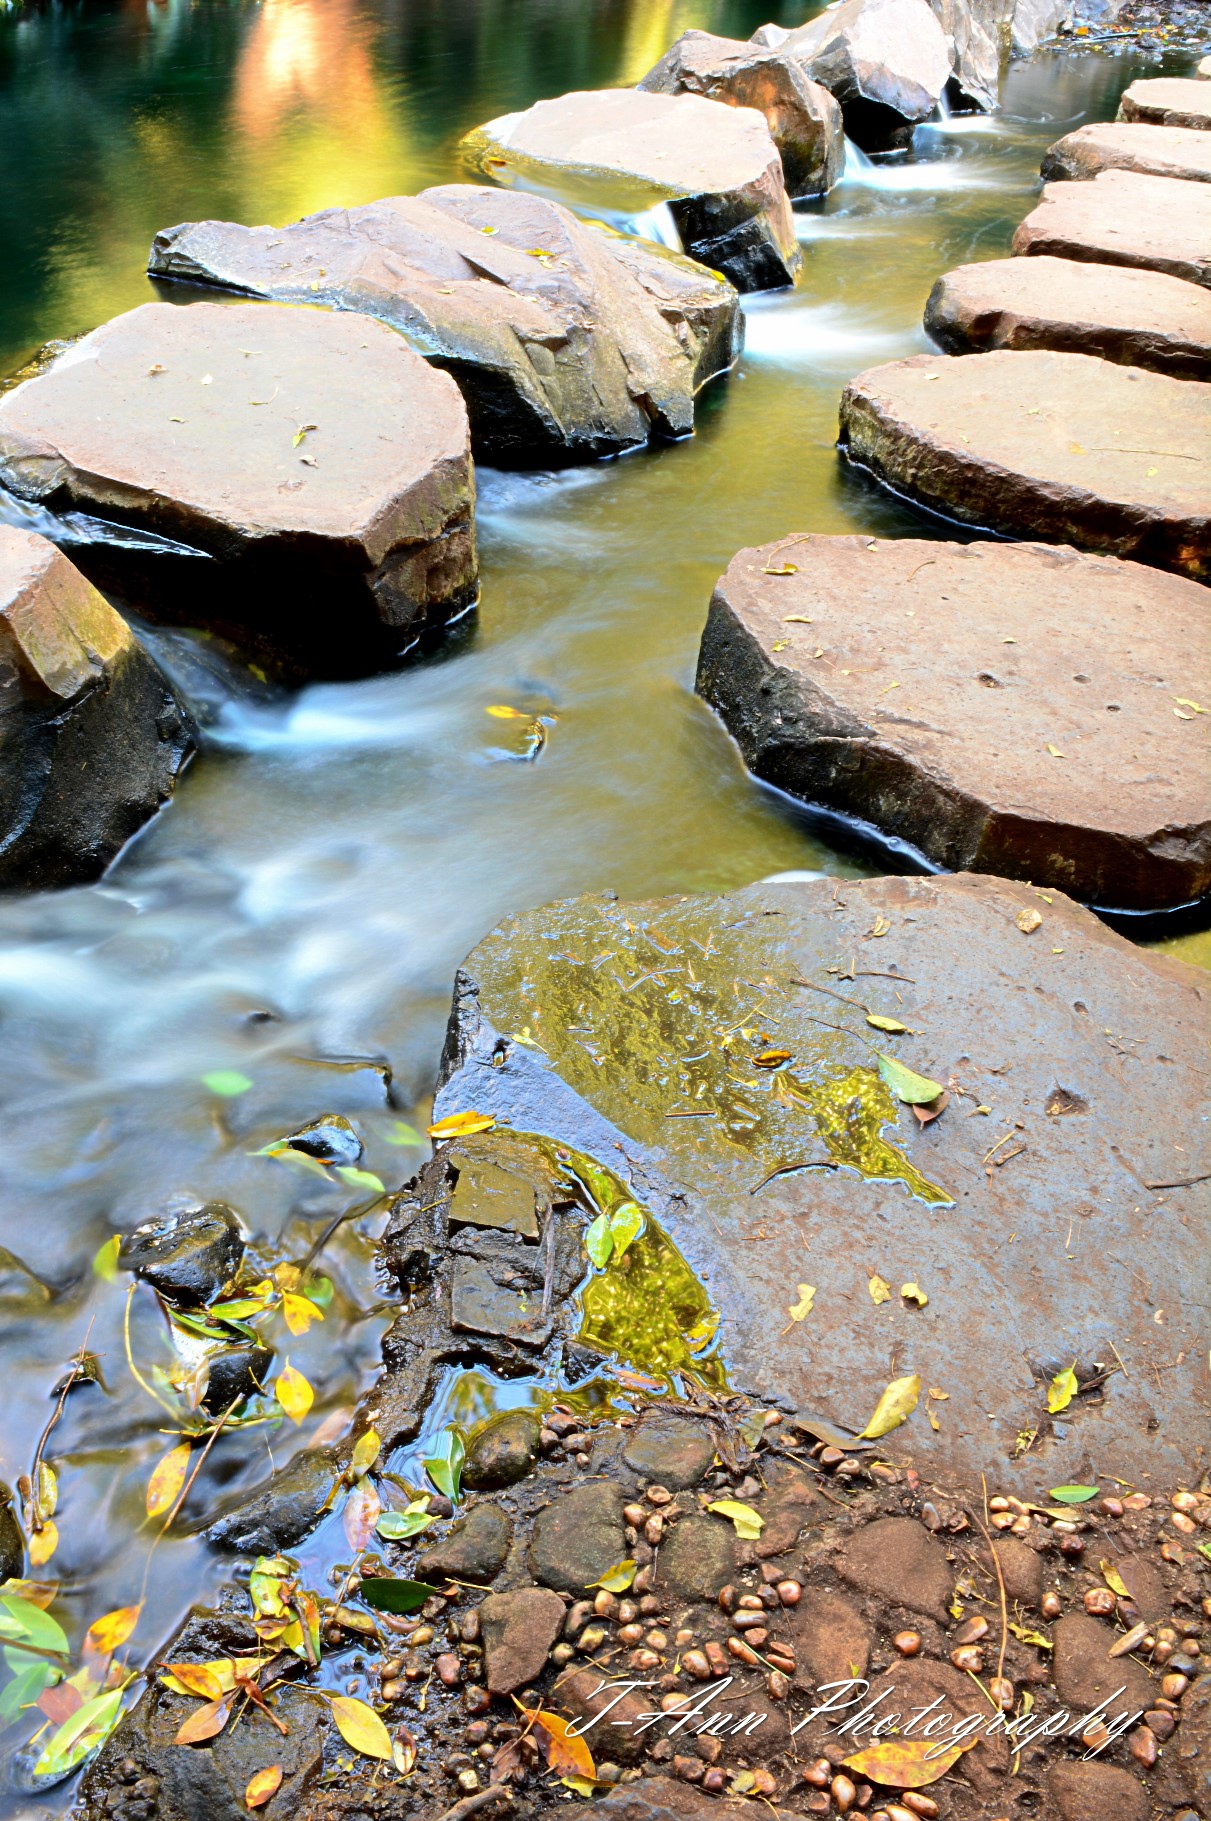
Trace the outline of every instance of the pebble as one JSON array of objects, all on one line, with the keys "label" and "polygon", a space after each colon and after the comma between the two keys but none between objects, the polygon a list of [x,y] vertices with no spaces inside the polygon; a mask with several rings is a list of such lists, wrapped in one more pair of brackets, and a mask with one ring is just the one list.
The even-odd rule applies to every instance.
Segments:
[{"label": "pebble", "polygon": [[752,1772],[754,1793],[760,1796],[770,1797],[777,1792],[777,1782],[773,1775],[762,1767],[757,1767]]},{"label": "pebble", "polygon": [[757,1610],[739,1610],[732,1617],[732,1624],[734,1628],[742,1632],[764,1627],[767,1623],[765,1611],[759,1605]]},{"label": "pebble", "polygon": [[729,1779],[726,1771],[716,1766],[705,1771],[702,1787],[714,1793],[722,1792],[727,1786]]},{"label": "pebble", "polygon": [[698,1756],[708,1763],[716,1763],[722,1754],[722,1743],[715,1735],[700,1734],[695,1741],[695,1750]]},{"label": "pebble", "polygon": [[1114,1518],[1121,1518],[1124,1513],[1124,1503],[1116,1497],[1108,1496],[1100,1500],[1100,1508],[1103,1513]]},{"label": "pebble", "polygon": [[645,1496],[648,1502],[659,1507],[667,1506],[673,1502],[673,1493],[663,1486],[657,1485],[648,1486]]},{"label": "pebble", "polygon": [[760,1660],[754,1651],[740,1637],[732,1636],[727,1639],[727,1647],[730,1653],[739,1660],[755,1667],[760,1667]]},{"label": "pebble", "polygon": [[685,1652],[682,1658],[682,1665],[690,1676],[697,1681],[704,1681],[712,1679],[713,1672],[705,1655],[700,1649],[690,1649]]},{"label": "pebble", "polygon": [[857,1787],[849,1777],[843,1773],[838,1773],[832,1780],[829,1786],[830,1793],[837,1808],[842,1815],[847,1814],[857,1801]]},{"label": "pebble", "polygon": [[1078,1535],[1065,1535],[1061,1537],[1059,1546],[1062,1554],[1066,1557],[1077,1559],[1084,1554],[1084,1543]]},{"label": "pebble", "polygon": [[778,1670],[773,1670],[767,1678],[767,1689],[772,1700],[782,1702],[788,1699],[790,1690],[790,1684],[785,1674]]},{"label": "pebble", "polygon": [[738,1597],[734,1586],[729,1584],[721,1588],[717,1596],[718,1604],[724,1612],[729,1614],[734,1611],[738,1602]]},{"label": "pebble", "polygon": [[629,1503],[623,1507],[623,1517],[626,1524],[637,1530],[645,1524],[649,1515],[650,1515],[643,1505],[636,1503]]},{"label": "pebble", "polygon": [[435,1667],[439,1679],[446,1688],[458,1687],[462,1674],[462,1666],[458,1657],[452,1653],[443,1653],[436,1658]]},{"label": "pebble", "polygon": [[727,1676],[730,1672],[730,1668],[724,1648],[719,1642],[712,1640],[705,1644],[705,1652],[713,1673],[717,1677]]},{"label": "pebble", "polygon": [[636,1646],[642,1643],[644,1635],[644,1627],[636,1621],[622,1626],[618,1633],[618,1642],[628,1646]]},{"label": "pebble", "polygon": [[922,1639],[918,1632],[910,1630],[898,1632],[893,1640],[894,1647],[899,1654],[905,1657],[914,1657],[920,1652],[922,1645]]},{"label": "pebble", "polygon": [[1194,1512],[1199,1507],[1200,1501],[1196,1495],[1187,1491],[1178,1491],[1172,1495],[1170,1503],[1175,1511],[1188,1514]]},{"label": "pebble", "polygon": [[702,1762],[695,1757],[676,1755],[673,1759],[672,1767],[675,1776],[684,1781],[691,1783],[700,1782],[704,1778],[705,1768]]},{"label": "pebble", "polygon": [[955,1649],[950,1654],[950,1661],[956,1669],[978,1675],[984,1671],[984,1652],[975,1644]]},{"label": "pebble", "polygon": [[1051,1620],[1058,1618],[1063,1610],[1062,1601],[1059,1595],[1053,1591],[1048,1591],[1043,1595],[1040,1608],[1044,1618]]},{"label": "pebble", "polygon": [[990,1628],[988,1622],[984,1617],[977,1615],[964,1620],[953,1635],[953,1643],[958,1646],[974,1644],[987,1636]]},{"label": "pebble", "polygon": [[646,1541],[654,1547],[659,1544],[662,1539],[664,1531],[664,1519],[657,1513],[650,1516],[644,1525],[644,1536]]},{"label": "pebble", "polygon": [[1132,1493],[1122,1501],[1125,1510],[1142,1511],[1150,1509],[1153,1501],[1150,1496],[1142,1493]]},{"label": "pebble", "polygon": [[1116,1610],[1117,1606],[1116,1595],[1108,1588],[1094,1587],[1085,1592],[1083,1602],[1085,1611],[1092,1616],[1111,1616]]},{"label": "pebble", "polygon": [[1161,1689],[1164,1696],[1170,1700],[1179,1700],[1189,1686],[1189,1680],[1186,1675],[1179,1673],[1169,1673],[1164,1676],[1161,1683]]},{"label": "pebble", "polygon": [[1174,1512],[1169,1520],[1173,1527],[1182,1534],[1187,1535],[1196,1533],[1197,1527],[1193,1519],[1181,1512]]},{"label": "pebble", "polygon": [[1004,1677],[992,1677],[988,1685],[990,1694],[998,1706],[1005,1712],[1012,1711],[1015,1704],[1016,1694],[1013,1682],[1009,1679]]},{"label": "pebble", "polygon": [[776,1591],[781,1604],[786,1607],[794,1607],[799,1603],[802,1592],[801,1584],[797,1580],[789,1579],[777,1583]]},{"label": "pebble", "polygon": [[1144,1714],[1144,1722],[1158,1741],[1162,1742],[1171,1737],[1176,1727],[1176,1721],[1173,1715],[1161,1709],[1151,1709]]},{"label": "pebble", "polygon": [[616,1595],[603,1589],[597,1592],[593,1604],[593,1611],[598,1617],[607,1618],[612,1618],[616,1616],[619,1603]]},{"label": "pebble", "polygon": [[485,1688],[473,1684],[464,1688],[462,1698],[464,1712],[473,1717],[487,1712],[491,1703],[491,1698]]},{"label": "pebble", "polygon": [[759,1612],[763,1610],[763,1605],[759,1595],[745,1594],[740,1596],[736,1602],[736,1606],[740,1611]]},{"label": "pebble", "polygon": [[1141,1725],[1132,1731],[1128,1738],[1128,1744],[1132,1757],[1145,1769],[1150,1768],[1155,1764],[1158,1754],[1158,1739],[1149,1725]]},{"label": "pebble", "polygon": [[902,1798],[904,1806],[917,1816],[923,1817],[925,1821],[934,1821],[940,1812],[938,1803],[932,1798],[918,1791],[905,1791]]},{"label": "pebble", "polygon": [[832,1777],[832,1769],[830,1761],[826,1758],[818,1758],[803,1770],[802,1775],[804,1782],[813,1788],[826,1789]]}]

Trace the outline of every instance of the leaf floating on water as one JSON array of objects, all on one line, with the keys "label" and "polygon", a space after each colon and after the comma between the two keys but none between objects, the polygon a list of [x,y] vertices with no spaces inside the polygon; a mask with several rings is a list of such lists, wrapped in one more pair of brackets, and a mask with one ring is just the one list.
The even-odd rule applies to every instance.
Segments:
[{"label": "leaf floating on water", "polygon": [[792,1059],[792,1052],[781,1049],[770,1049],[760,1053],[753,1058],[753,1066],[764,1069],[778,1068]]},{"label": "leaf floating on water", "polygon": [[1022,933],[1031,933],[1039,928],[1043,921],[1042,914],[1035,908],[1023,908],[1018,913],[1015,919],[1016,925]]},{"label": "leaf floating on water", "polygon": [[891,1299],[891,1287],[889,1283],[876,1273],[869,1278],[868,1287],[873,1303],[878,1306],[887,1302]]},{"label": "leaf floating on water", "polygon": [[907,1302],[911,1302],[921,1309],[928,1305],[929,1297],[915,1282],[908,1282],[901,1286],[900,1295]]},{"label": "leaf floating on water", "polygon": [[890,1788],[916,1790],[938,1781],[975,1742],[968,1740],[940,1751],[936,1740],[886,1739],[843,1760],[845,1768]]},{"label": "leaf floating on water", "polygon": [[435,1516],[428,1514],[429,1495],[424,1495],[412,1501],[403,1511],[385,1511],[378,1520],[376,1528],[379,1535],[390,1540],[403,1540],[427,1528],[436,1521]]},{"label": "leaf floating on water", "polygon": [[920,1378],[916,1373],[893,1380],[884,1391],[869,1422],[860,1433],[863,1438],[878,1439],[905,1422],[917,1405],[920,1393]]},{"label": "leaf floating on water", "polygon": [[282,1312],[288,1328],[292,1335],[300,1335],[306,1333],[313,1322],[325,1320],[323,1311],[307,1297],[300,1294],[283,1291],[281,1296]]},{"label": "leaf floating on water", "polygon": [[94,1622],[86,1633],[83,1646],[85,1653],[100,1656],[110,1655],[129,1639],[137,1625],[142,1609],[141,1603],[115,1610]]},{"label": "leaf floating on water", "polygon": [[401,1577],[375,1575],[362,1580],[359,1597],[373,1609],[397,1614],[408,1614],[420,1609],[428,1599],[438,1594],[441,1589],[430,1584]]},{"label": "leaf floating on water", "polygon": [[115,1234],[102,1245],[95,1254],[92,1261],[92,1270],[99,1279],[106,1282],[115,1281],[117,1274],[117,1263],[121,1240],[120,1236]]},{"label": "leaf floating on water", "polygon": [[503,704],[493,704],[486,707],[485,712],[491,717],[503,720],[515,720],[530,721],[533,717],[525,711]]},{"label": "leaf floating on water", "polygon": [[1099,1486],[1065,1485],[1050,1490],[1049,1497],[1062,1504],[1073,1505],[1084,1503],[1096,1496],[1100,1490]]},{"label": "leaf floating on water", "polygon": [[737,1535],[743,1540],[754,1540],[759,1537],[764,1526],[764,1520],[753,1507],[735,1500],[720,1500],[709,1504],[708,1509],[730,1520],[733,1524]]},{"label": "leaf floating on water", "polygon": [[[26,1643],[38,1649],[67,1656],[69,1647],[67,1637],[59,1623],[30,1599],[11,1593],[0,1599],[0,1639],[12,1643]],[[9,1587],[29,1586],[25,1583],[8,1582]]]},{"label": "leaf floating on water", "polygon": [[636,1562],[628,1557],[605,1572],[597,1581],[588,1584],[589,1589],[598,1588],[614,1594],[619,1594],[630,1588],[633,1583],[637,1569]]},{"label": "leaf floating on water", "polygon": [[610,1230],[614,1259],[621,1259],[631,1243],[643,1230],[645,1219],[642,1209],[634,1201],[625,1201],[613,1210],[610,1216]]},{"label": "leaf floating on water", "polygon": [[894,1019],[882,1015],[867,1013],[866,1018],[867,1023],[874,1028],[892,1034],[904,1034],[908,1028],[902,1023]]},{"label": "leaf floating on water", "polygon": [[1074,1368],[1068,1368],[1057,1374],[1050,1382],[1047,1393],[1047,1411],[1052,1414],[1057,1414],[1066,1409],[1078,1392],[1079,1387]]},{"label": "leaf floating on water", "polygon": [[198,1743],[216,1736],[224,1729],[230,1716],[233,1695],[227,1694],[210,1701],[187,1717],[176,1733],[173,1743],[179,1745]]},{"label": "leaf floating on water", "polygon": [[283,1777],[283,1769],[281,1765],[273,1765],[255,1773],[249,1781],[244,1792],[245,1805],[250,1811],[262,1806],[279,1790]]},{"label": "leaf floating on water", "polygon": [[31,1533],[28,1545],[28,1553],[31,1566],[39,1568],[49,1561],[56,1551],[59,1541],[58,1528],[53,1519],[47,1519],[40,1529]]},{"label": "leaf floating on water", "polygon": [[424,1468],[438,1491],[454,1503],[458,1504],[460,1496],[460,1476],[465,1457],[465,1448],[462,1435],[456,1427],[449,1427],[438,1436],[431,1452],[423,1461]]},{"label": "leaf floating on water", "polygon": [[351,1490],[342,1509],[342,1527],[350,1547],[356,1554],[367,1548],[374,1533],[382,1508],[378,1494],[370,1483],[362,1481]]},{"label": "leaf floating on water", "polygon": [[440,1140],[470,1135],[492,1129],[496,1123],[495,1116],[472,1111],[465,1111],[447,1117],[427,1127],[428,1137]]},{"label": "leaf floating on water", "polygon": [[161,1517],[173,1507],[182,1489],[188,1470],[191,1451],[189,1442],[182,1442],[172,1449],[158,1462],[149,1479],[146,1495],[146,1510],[149,1518]]},{"label": "leaf floating on water", "polygon": [[383,1722],[367,1703],[348,1696],[330,1696],[329,1703],[333,1718],[342,1737],[353,1749],[363,1755],[392,1762],[393,1754],[391,1741]]},{"label": "leaf floating on water", "polygon": [[34,1776],[59,1781],[76,1768],[100,1746],[113,1730],[121,1714],[123,1690],[116,1689],[91,1696],[50,1736],[34,1766]]},{"label": "leaf floating on water", "polygon": [[287,1359],[275,1382],[274,1392],[278,1402],[289,1419],[297,1424],[302,1422],[312,1406],[314,1399],[313,1388],[303,1374],[291,1365]]},{"label": "leaf floating on water", "polygon": [[204,1086],[212,1093],[223,1098],[231,1098],[238,1097],[252,1088],[253,1084],[249,1078],[240,1072],[232,1070],[219,1070],[208,1073],[201,1078]]},{"label": "leaf floating on water", "polygon": [[939,1098],[945,1091],[942,1085],[911,1070],[895,1058],[876,1051],[876,1060],[880,1074],[891,1092],[902,1102],[910,1105],[931,1103]]}]

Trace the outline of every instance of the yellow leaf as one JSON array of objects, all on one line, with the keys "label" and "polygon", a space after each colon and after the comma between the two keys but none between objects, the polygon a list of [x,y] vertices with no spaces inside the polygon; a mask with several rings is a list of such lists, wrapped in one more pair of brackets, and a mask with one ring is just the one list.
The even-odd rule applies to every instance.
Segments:
[{"label": "yellow leaf", "polygon": [[213,1702],[233,1687],[233,1679],[229,1676],[225,1679],[221,1673],[219,1665],[211,1663],[173,1663],[165,1666],[167,1672],[160,1679],[176,1691],[200,1696]]},{"label": "yellow leaf", "polygon": [[1076,441],[1071,441],[1069,445],[1069,452],[1076,454],[1085,454],[1089,452],[1083,445]]},{"label": "yellow leaf", "polygon": [[304,1375],[290,1365],[288,1358],[275,1382],[274,1391],[278,1402],[289,1419],[297,1424],[305,1418],[314,1400],[314,1391]]},{"label": "yellow leaf", "polygon": [[1072,1367],[1057,1374],[1049,1384],[1047,1395],[1047,1408],[1049,1413],[1056,1414],[1066,1409],[1080,1388]]},{"label": "yellow leaf", "polygon": [[57,1526],[53,1519],[47,1519],[40,1530],[31,1533],[28,1546],[29,1562],[34,1567],[41,1567],[53,1556],[58,1545],[59,1538]]},{"label": "yellow leaf", "polygon": [[496,1122],[495,1116],[471,1111],[465,1111],[445,1118],[427,1128],[429,1137],[439,1140],[474,1134],[492,1129]]},{"label": "yellow leaf", "polygon": [[100,1656],[111,1654],[127,1641],[136,1627],[142,1609],[141,1603],[113,1611],[94,1622],[86,1633],[83,1647],[85,1652]]},{"label": "yellow leaf", "polygon": [[931,1429],[936,1433],[941,1431],[941,1425],[939,1419],[931,1408],[927,1406],[926,1413]]},{"label": "yellow leaf", "polygon": [[245,1805],[250,1810],[263,1806],[276,1792],[282,1783],[283,1771],[281,1765],[273,1765],[255,1773],[249,1781],[244,1794]]},{"label": "yellow leaf", "polygon": [[890,1284],[877,1274],[870,1277],[868,1287],[873,1303],[878,1306],[889,1301],[892,1295]]},{"label": "yellow leaf", "polygon": [[1108,1560],[1102,1559],[1099,1565],[1107,1586],[1121,1599],[1130,1600],[1132,1596],[1115,1567]]},{"label": "yellow leaf", "polygon": [[347,1744],[363,1755],[392,1762],[393,1754],[391,1740],[382,1721],[369,1705],[355,1698],[340,1695],[330,1697],[330,1707],[337,1727]]},{"label": "yellow leaf", "polygon": [[1036,908],[1024,908],[1018,912],[1015,920],[1017,928],[1024,933],[1031,933],[1040,927],[1043,921],[1041,913]]},{"label": "yellow leaf", "polygon": [[886,1739],[844,1760],[844,1768],[861,1776],[894,1789],[920,1789],[940,1779],[975,1741],[970,1740],[939,1751],[937,1740]]},{"label": "yellow leaf", "polygon": [[792,1052],[781,1049],[768,1049],[753,1057],[753,1066],[765,1069],[776,1068],[791,1060]]},{"label": "yellow leaf", "polygon": [[146,1509],[148,1517],[155,1518],[168,1512],[174,1505],[182,1489],[188,1469],[191,1451],[189,1442],[182,1442],[167,1453],[156,1465],[149,1480],[146,1495]]},{"label": "yellow leaf", "polygon": [[40,1461],[37,1468],[35,1506],[39,1519],[48,1519],[53,1516],[57,1508],[58,1494],[58,1485],[57,1476],[52,1468],[44,1461]]},{"label": "yellow leaf", "polygon": [[867,1023],[874,1028],[893,1034],[905,1033],[907,1029],[902,1023],[894,1019],[880,1015],[868,1013],[866,1017]]},{"label": "yellow leaf", "polygon": [[884,1391],[869,1422],[860,1433],[862,1438],[878,1439],[903,1423],[916,1407],[920,1392],[920,1375],[912,1374],[892,1381]]},{"label": "yellow leaf", "polygon": [[788,1309],[792,1324],[803,1321],[812,1310],[817,1287],[802,1283],[798,1285],[799,1300]]},{"label": "yellow leaf", "polygon": [[900,1290],[901,1297],[906,1301],[914,1302],[921,1309],[928,1305],[929,1297],[914,1281],[903,1284]]},{"label": "yellow leaf", "polygon": [[519,710],[507,705],[496,704],[487,706],[485,712],[491,717],[504,720],[523,720],[528,721],[534,718],[522,710]]},{"label": "yellow leaf", "polygon": [[572,1722],[552,1712],[523,1709],[523,1715],[537,1741],[548,1768],[560,1776],[576,1776],[596,1780],[596,1767],[590,1751],[583,1738],[571,1735],[568,1730]]},{"label": "yellow leaf", "polygon": [[350,1472],[355,1477],[361,1477],[373,1466],[378,1457],[381,1447],[381,1441],[378,1434],[373,1428],[369,1428],[359,1437],[352,1450],[350,1462]]},{"label": "yellow leaf", "polygon": [[749,1505],[733,1500],[720,1500],[709,1504],[708,1509],[730,1520],[733,1524],[737,1535],[744,1540],[754,1540],[759,1536],[764,1526],[764,1519]]},{"label": "yellow leaf", "polygon": [[1196,714],[1201,715],[1207,713],[1208,711],[1192,700],[1184,698],[1173,698],[1182,707],[1190,709]]},{"label": "yellow leaf", "polygon": [[281,1295],[282,1310],[288,1329],[292,1334],[299,1335],[306,1333],[313,1321],[324,1321],[323,1311],[307,1297],[290,1291],[283,1291]]},{"label": "yellow leaf", "polygon": [[615,1594],[622,1593],[631,1587],[637,1570],[636,1561],[628,1558],[609,1569],[597,1581],[589,1584],[590,1588],[596,1587]]},{"label": "yellow leaf", "polygon": [[1066,756],[1053,744],[1048,743],[1047,750],[1050,755],[1061,759]]}]

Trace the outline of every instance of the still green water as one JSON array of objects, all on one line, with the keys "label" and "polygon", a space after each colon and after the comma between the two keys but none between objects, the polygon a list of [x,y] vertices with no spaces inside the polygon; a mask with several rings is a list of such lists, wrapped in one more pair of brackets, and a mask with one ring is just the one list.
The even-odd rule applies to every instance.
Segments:
[{"label": "still green water", "polygon": [[[174,1439],[126,1368],[122,1332],[126,1279],[105,1283],[90,1262],[105,1240],[172,1203],[224,1198],[244,1214],[260,1265],[302,1260],[334,1217],[367,1201],[249,1154],[322,1112],[347,1112],[367,1138],[367,1167],[397,1185],[424,1155],[408,1140],[432,1083],[455,966],[506,913],[583,890],[641,896],[729,887],[786,869],[872,871],[871,861],[835,853],[808,817],[748,780],[728,736],[691,691],[697,643],[712,583],[737,548],[800,530],[922,534],[919,520],[838,463],[834,447],[840,387],[859,368],[921,349],[920,311],[935,275],[952,264],[1003,253],[1035,190],[1042,148],[1085,119],[1110,117],[1138,62],[1071,51],[1012,68],[999,116],[921,130],[911,163],[856,171],[823,203],[800,212],[806,271],[796,292],[749,301],[744,364],[702,401],[698,434],[682,444],[557,476],[480,475],[481,613],[438,658],[402,674],[280,698],[184,637],[156,637],[208,724],[209,745],[165,813],[100,886],[55,897],[0,900],[0,1105],[6,1142],[0,1207],[0,1305],[5,1337],[0,1475],[11,1481],[28,1467],[61,1364],[85,1338],[102,1355],[105,1385],[74,1394],[50,1452],[60,1474],[59,1609],[78,1625],[140,1596],[148,1539],[143,1502],[149,1468]],[[393,0],[262,0],[262,4],[37,5],[0,15],[0,368],[151,296],[143,261],[155,230],[200,215],[266,222],[462,177],[457,141],[478,121],[571,88],[633,83],[687,25],[745,37],[770,11],[747,0]],[[386,1319],[371,1267],[382,1211],[344,1228],[321,1258],[334,1284],[324,1324],[274,1338],[317,1389],[297,1438],[266,1427],[220,1441],[190,1503],[198,1515],[345,1416],[373,1374]],[[185,1539],[157,1551],[134,1651],[144,1661],[223,1567]],[[518,763],[488,705],[505,703],[550,716],[548,745],[537,763]],[[143,1368],[172,1362],[169,1335],[146,1297],[135,1299],[131,1345]],[[233,1100],[212,1094],[202,1077],[237,1070],[253,1085]],[[1206,935],[1173,944],[1190,959],[1211,961]]]}]

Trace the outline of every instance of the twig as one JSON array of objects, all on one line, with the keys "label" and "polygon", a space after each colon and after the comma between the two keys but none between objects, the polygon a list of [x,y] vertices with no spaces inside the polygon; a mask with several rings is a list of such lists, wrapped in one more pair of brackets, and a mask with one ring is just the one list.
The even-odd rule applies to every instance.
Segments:
[{"label": "twig", "polygon": [[61,1417],[67,1397],[74,1386],[83,1375],[83,1360],[95,1317],[89,1323],[83,1342],[69,1363],[69,1369],[60,1386],[56,1405],[42,1432],[36,1447],[30,1474],[32,1493],[30,1502],[31,1528],[39,1532],[44,1527],[39,1512],[37,1492],[40,1469],[45,1448],[54,1429]]},{"label": "twig", "polygon": [[[997,1676],[998,1684],[1003,1678],[1004,1661],[1007,1645],[1008,1622],[1007,1617],[1007,1599],[1005,1583],[996,1548],[986,1523],[977,1516],[976,1520],[987,1543],[999,1588],[1001,1619],[1001,1639],[998,1660]],[[983,1491],[985,1515],[987,1515],[987,1494],[986,1477],[982,1472],[981,1477]]]},{"label": "twig", "polygon": [[1211,1170],[1192,1177],[1170,1181],[1155,1182],[1146,1181],[1141,1185],[1150,1190],[1165,1190],[1181,1187],[1194,1186],[1204,1181],[1211,1180]]},{"label": "twig", "polygon": [[483,1789],[458,1801],[438,1817],[436,1821],[467,1821],[483,1809],[504,1798],[511,1807],[514,1799],[512,1790],[505,1783],[493,1783]]}]

